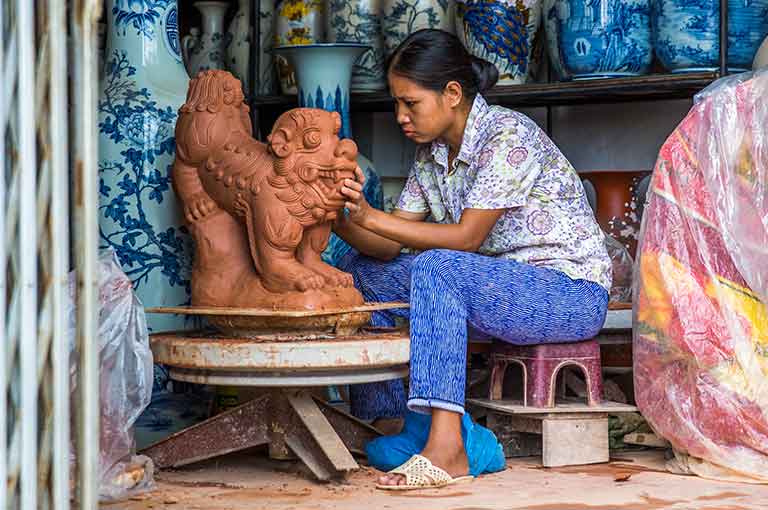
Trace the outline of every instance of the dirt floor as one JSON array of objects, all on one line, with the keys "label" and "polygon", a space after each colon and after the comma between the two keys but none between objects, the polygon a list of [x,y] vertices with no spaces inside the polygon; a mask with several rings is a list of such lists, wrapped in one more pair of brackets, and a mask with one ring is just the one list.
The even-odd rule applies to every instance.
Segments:
[{"label": "dirt floor", "polygon": [[232,455],[180,469],[156,473],[156,490],[130,500],[101,506],[106,510],[182,509],[213,510],[269,509],[280,510],[372,510],[376,509],[407,510],[592,510],[648,509],[746,510],[768,508],[768,486],[720,482],[693,477],[673,475],[663,471],[663,453],[658,450],[631,453],[619,452],[610,464],[550,469],[541,469],[533,458],[510,460],[507,471],[482,477],[473,482],[444,489],[404,493],[392,493],[376,490],[373,485],[378,473],[369,467],[352,474],[345,483],[320,484],[312,481],[292,463],[283,464],[267,460],[261,455]]}]

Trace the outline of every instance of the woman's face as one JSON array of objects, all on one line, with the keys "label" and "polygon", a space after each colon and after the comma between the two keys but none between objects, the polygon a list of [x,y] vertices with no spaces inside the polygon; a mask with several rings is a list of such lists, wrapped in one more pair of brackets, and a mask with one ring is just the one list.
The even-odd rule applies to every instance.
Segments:
[{"label": "woman's face", "polygon": [[455,120],[455,112],[448,101],[444,99],[443,94],[424,88],[413,81],[390,72],[388,77],[391,94],[395,102],[395,110],[397,121],[404,132],[405,136],[417,143],[429,143],[443,135]]}]

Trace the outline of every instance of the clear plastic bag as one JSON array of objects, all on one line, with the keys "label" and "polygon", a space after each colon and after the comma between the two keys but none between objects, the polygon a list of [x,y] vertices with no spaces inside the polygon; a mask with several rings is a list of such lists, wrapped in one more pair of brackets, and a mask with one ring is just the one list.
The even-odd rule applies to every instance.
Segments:
[{"label": "clear plastic bag", "polygon": [[[143,307],[134,292],[131,281],[122,270],[112,249],[101,251],[99,258],[99,317],[98,321],[99,359],[100,450],[99,459],[100,498],[104,501],[118,500],[154,488],[152,460],[147,457],[134,455],[133,423],[150,402],[153,382],[153,358],[149,346],[148,332]],[[73,271],[69,276],[70,306],[69,314],[70,322],[72,393],[73,409],[77,408],[76,380],[77,358],[74,349],[76,309],[74,304],[76,275]]]},{"label": "clear plastic bag", "polygon": [[612,285],[610,293],[610,302],[623,303],[627,303],[631,302],[632,294],[633,263],[632,258],[624,245],[609,234],[605,234],[605,246],[612,263]]},{"label": "clear plastic bag", "polygon": [[634,372],[636,403],[655,431],[669,441],[677,453],[669,469],[721,479],[768,483],[768,264],[768,71],[723,79],[698,96],[695,106],[662,147],[654,172],[643,222],[635,282]]}]

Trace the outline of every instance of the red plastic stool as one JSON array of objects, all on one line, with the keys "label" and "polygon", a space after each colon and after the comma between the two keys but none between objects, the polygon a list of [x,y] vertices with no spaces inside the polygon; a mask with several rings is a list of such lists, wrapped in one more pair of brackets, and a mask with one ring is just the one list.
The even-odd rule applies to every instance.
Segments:
[{"label": "red plastic stool", "polygon": [[491,360],[492,366],[491,375],[490,400],[501,400],[504,379],[506,370],[510,363],[517,363],[522,367],[524,392],[523,393],[523,405],[535,407],[555,407],[555,387],[559,370],[567,366],[577,366],[583,370],[586,380],[588,406],[596,406],[601,403],[603,393],[599,343],[595,340],[588,340],[583,342],[521,346],[506,343],[494,342],[491,351]]}]

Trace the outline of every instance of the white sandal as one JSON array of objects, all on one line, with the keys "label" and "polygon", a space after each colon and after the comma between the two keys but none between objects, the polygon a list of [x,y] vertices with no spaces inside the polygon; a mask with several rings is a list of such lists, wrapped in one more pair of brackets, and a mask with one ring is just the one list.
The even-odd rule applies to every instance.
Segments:
[{"label": "white sandal", "polygon": [[423,456],[418,454],[412,456],[409,460],[400,466],[388,472],[388,474],[393,474],[404,475],[406,484],[402,485],[389,485],[377,484],[375,488],[383,490],[404,491],[408,490],[438,488],[458,483],[470,481],[475,477],[469,476],[465,476],[454,478],[449,475],[446,471],[432,464],[430,460]]}]

